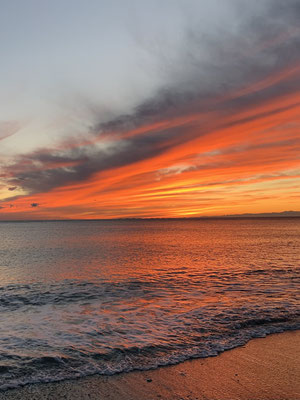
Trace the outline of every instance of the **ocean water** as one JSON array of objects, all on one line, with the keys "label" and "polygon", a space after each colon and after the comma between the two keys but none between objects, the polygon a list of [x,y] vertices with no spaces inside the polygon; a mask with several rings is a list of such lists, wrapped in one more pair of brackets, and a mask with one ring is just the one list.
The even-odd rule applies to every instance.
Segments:
[{"label": "ocean water", "polygon": [[31,383],[55,381],[93,374],[110,374],[137,369],[144,370],[183,361],[190,358],[214,356],[223,351],[242,345],[252,338],[265,336],[270,333],[300,328],[299,286],[300,256],[300,219],[240,219],[236,220],[170,220],[23,222],[0,222],[0,390]]}]

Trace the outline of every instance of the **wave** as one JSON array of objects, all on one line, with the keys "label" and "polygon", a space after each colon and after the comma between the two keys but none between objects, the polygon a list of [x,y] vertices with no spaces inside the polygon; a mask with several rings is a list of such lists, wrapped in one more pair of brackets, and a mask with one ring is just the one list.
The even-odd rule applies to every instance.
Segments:
[{"label": "wave", "polygon": [[101,279],[93,281],[68,280],[45,283],[13,284],[0,287],[0,308],[2,319],[0,330],[0,391],[32,383],[58,381],[96,374],[108,375],[135,370],[145,370],[178,363],[188,359],[215,356],[221,352],[243,345],[253,338],[300,328],[300,312],[296,297],[298,289],[296,269],[284,268],[241,270],[230,271],[226,270],[214,271],[180,268],[171,271],[161,270],[151,273],[116,281]]},{"label": "wave", "polygon": [[134,346],[126,348],[113,348],[106,352],[99,352],[95,350],[90,352],[75,350],[76,355],[72,356],[72,350],[68,348],[69,356],[58,356],[45,355],[35,358],[23,357],[17,357],[18,361],[17,365],[9,365],[9,359],[15,359],[13,355],[9,358],[9,354],[0,354],[0,359],[6,359],[6,365],[0,365],[0,391],[4,391],[29,384],[38,383],[56,382],[69,379],[74,379],[98,374],[103,375],[110,375],[137,370],[146,370],[155,369],[162,366],[173,365],[194,358],[205,358],[215,356],[225,351],[244,345],[253,338],[264,337],[270,334],[300,329],[300,322],[296,315],[292,317],[284,318],[250,319],[239,323],[234,326],[234,330],[225,334],[211,334],[203,340],[199,337],[199,342],[193,346],[171,345],[146,346],[142,347]]},{"label": "wave", "polygon": [[[132,279],[114,282],[98,279],[94,282],[78,280],[67,280],[49,284],[35,283],[23,285],[21,284],[13,284],[0,287],[0,311],[3,312],[15,310],[25,306],[37,306],[86,302],[109,298],[119,298],[131,296],[136,297],[160,297],[174,289],[178,290],[183,289],[197,289],[199,294],[203,291],[203,293],[210,289],[207,285],[210,285],[213,290],[223,293],[226,291],[253,291],[252,284],[260,290],[260,284],[265,283],[257,280],[259,276],[263,276],[270,290],[275,290],[279,282],[283,282],[287,281],[296,284],[300,279],[300,268],[286,268],[254,269],[243,271],[230,272],[224,271],[210,273],[208,272],[202,273],[198,271],[190,274],[189,269],[182,268],[168,272],[162,270],[162,273],[154,277],[150,275],[141,276],[139,279]],[[274,279],[276,284],[272,289],[269,284],[270,279]],[[248,281],[253,277],[254,281]]]}]

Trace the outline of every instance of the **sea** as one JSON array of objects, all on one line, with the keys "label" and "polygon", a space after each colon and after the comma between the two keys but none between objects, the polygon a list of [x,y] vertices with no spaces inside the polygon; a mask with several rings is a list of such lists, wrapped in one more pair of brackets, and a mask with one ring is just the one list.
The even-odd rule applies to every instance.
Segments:
[{"label": "sea", "polygon": [[96,374],[108,375],[135,370],[146,370],[181,362],[188,359],[215,356],[224,351],[243,345],[253,338],[300,328],[299,286],[300,278],[300,218],[247,218],[241,219],[124,220],[0,222],[0,391],[30,383],[58,381]]}]

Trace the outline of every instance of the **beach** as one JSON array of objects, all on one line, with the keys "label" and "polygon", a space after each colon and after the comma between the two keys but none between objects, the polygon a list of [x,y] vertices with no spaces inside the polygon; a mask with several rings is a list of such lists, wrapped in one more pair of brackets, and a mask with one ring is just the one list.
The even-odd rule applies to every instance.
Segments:
[{"label": "beach", "polygon": [[0,394],[0,400],[78,399],[141,400],[152,400],[156,399],[169,400],[294,400],[300,399],[300,330],[278,334],[274,334],[264,338],[253,339],[244,346],[225,352],[215,357],[186,361],[177,365],[164,367],[149,371],[137,371],[109,376],[96,376],[56,383],[28,385],[19,389],[9,390]]}]

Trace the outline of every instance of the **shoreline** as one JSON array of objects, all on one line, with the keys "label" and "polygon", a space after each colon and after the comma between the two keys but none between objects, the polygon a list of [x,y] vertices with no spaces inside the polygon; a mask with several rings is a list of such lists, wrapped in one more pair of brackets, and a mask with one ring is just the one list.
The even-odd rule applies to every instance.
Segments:
[{"label": "shoreline", "polygon": [[256,338],[251,340],[245,345],[224,352],[214,357],[203,358],[188,360],[176,365],[166,366],[147,371],[136,371],[109,376],[97,375],[59,382],[30,384],[16,389],[10,389],[0,393],[0,400],[38,400],[43,399],[56,400],[65,399],[142,400],[151,400],[155,399],[172,400],[300,400],[300,381],[298,384],[300,373],[300,330],[271,334],[264,338]]}]

